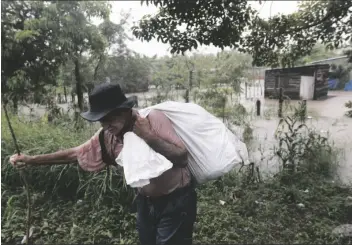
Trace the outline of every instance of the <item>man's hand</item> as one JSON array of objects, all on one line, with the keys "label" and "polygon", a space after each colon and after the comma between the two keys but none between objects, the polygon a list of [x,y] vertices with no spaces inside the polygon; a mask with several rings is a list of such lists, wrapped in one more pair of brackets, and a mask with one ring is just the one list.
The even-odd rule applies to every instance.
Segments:
[{"label": "man's hand", "polygon": [[133,129],[133,131],[136,135],[145,140],[147,140],[151,138],[154,134],[154,133],[147,118],[143,118],[138,115],[137,115]]},{"label": "man's hand", "polygon": [[32,159],[32,157],[28,155],[22,154],[19,155],[17,154],[10,156],[10,162],[13,166],[18,168],[26,166]]},{"label": "man's hand", "polygon": [[152,129],[148,119],[137,116],[134,126],[133,132],[138,136],[144,140],[152,149],[165,157],[172,162],[175,166],[184,167],[187,165],[188,154],[186,148],[180,147],[161,138]]}]

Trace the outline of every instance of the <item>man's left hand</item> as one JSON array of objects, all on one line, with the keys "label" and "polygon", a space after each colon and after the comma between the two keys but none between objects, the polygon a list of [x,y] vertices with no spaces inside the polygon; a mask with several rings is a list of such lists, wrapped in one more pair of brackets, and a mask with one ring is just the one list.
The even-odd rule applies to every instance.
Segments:
[{"label": "man's left hand", "polygon": [[133,132],[138,136],[145,140],[146,140],[153,136],[153,130],[152,130],[148,119],[147,118],[143,118],[137,115],[137,117],[133,128]]}]

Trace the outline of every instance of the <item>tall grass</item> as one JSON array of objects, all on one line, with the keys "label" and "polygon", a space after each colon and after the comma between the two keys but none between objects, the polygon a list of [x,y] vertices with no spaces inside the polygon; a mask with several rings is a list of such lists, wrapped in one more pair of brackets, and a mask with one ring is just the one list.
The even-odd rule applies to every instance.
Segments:
[{"label": "tall grass", "polygon": [[[197,189],[199,198],[198,205],[198,217],[194,236],[197,243],[323,243],[351,244],[351,241],[332,235],[331,231],[338,225],[348,222],[348,208],[344,206],[346,197],[352,194],[351,189],[339,185],[331,180],[336,153],[328,140],[324,141],[314,132],[291,134],[285,128],[281,130],[282,134],[278,134],[278,148],[272,154],[289,149],[288,156],[300,156],[294,172],[283,171],[264,181],[248,181],[248,173],[239,173],[235,170],[216,180],[201,186]],[[75,243],[134,244],[138,241],[135,229],[135,215],[130,212],[134,192],[124,184],[123,175],[115,169],[105,170],[99,173],[85,173],[75,163],[68,165],[26,168],[26,172],[33,195],[33,216],[32,225],[34,229],[32,241],[36,243],[54,244],[65,243]],[[11,120],[22,151],[29,154],[42,154],[78,145],[89,139],[96,129],[83,124],[78,131],[73,124],[58,120],[50,124],[45,121],[28,122],[13,116]],[[2,128],[2,166],[2,210],[1,214],[2,228],[2,243],[19,243],[25,232],[26,197],[17,170],[8,164],[8,159],[15,151],[7,126],[4,122]],[[288,139],[289,143],[298,142],[304,148],[302,153],[294,147],[280,146],[280,139]],[[301,124],[295,126],[289,125],[294,129]]]},{"label": "tall grass", "polygon": [[[76,163],[72,163],[65,165],[46,166],[25,168],[25,173],[34,194],[33,202],[34,212],[34,216],[43,211],[48,210],[48,215],[53,215],[50,210],[53,208],[61,210],[61,208],[51,206],[62,205],[71,210],[68,215],[75,220],[75,213],[77,208],[82,212],[82,207],[74,205],[79,200],[84,200],[85,205],[85,209],[92,208],[96,212],[103,206],[110,208],[104,211],[115,210],[115,218],[119,217],[124,221],[126,215],[129,215],[128,206],[132,201],[134,194],[131,189],[126,186],[123,179],[123,174],[115,169],[111,171],[104,170],[99,173],[89,173],[82,171]],[[92,129],[86,126],[77,131],[74,125],[49,124],[43,121],[31,122],[21,121],[18,117],[11,116],[10,120],[15,131],[19,146],[23,153],[32,155],[50,153],[58,150],[76,146],[82,144],[92,136]],[[25,211],[26,202],[23,198],[24,193],[18,170],[14,169],[8,162],[10,155],[15,154],[15,148],[6,124],[2,123],[2,144],[1,151],[2,163],[1,167],[2,171],[2,220],[5,227],[15,225],[10,223],[19,222],[21,229],[11,230],[5,229],[6,238],[2,241],[9,242],[14,237],[23,231],[24,220],[20,214]],[[41,217],[34,217],[33,222],[35,226],[39,224],[35,222]],[[12,211],[14,206],[16,206],[16,212]],[[83,214],[88,212],[83,212],[81,218],[86,218]],[[58,212],[58,218],[63,218]],[[5,119],[2,114],[3,123]]]},{"label": "tall grass", "polygon": [[301,122],[302,118],[300,114],[298,117],[290,117],[288,116],[280,120],[276,135],[279,144],[275,152],[275,154],[280,160],[283,170],[289,174],[300,173],[323,176],[329,178],[335,176],[338,165],[337,158],[338,160],[338,151],[333,148],[327,137],[321,135],[313,129],[307,127],[307,125]]}]

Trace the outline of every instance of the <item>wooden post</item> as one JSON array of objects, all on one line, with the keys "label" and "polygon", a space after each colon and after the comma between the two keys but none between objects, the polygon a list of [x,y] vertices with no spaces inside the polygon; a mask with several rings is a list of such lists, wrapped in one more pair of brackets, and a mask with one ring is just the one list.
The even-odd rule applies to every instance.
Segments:
[{"label": "wooden post", "polygon": [[258,100],[256,102],[257,116],[260,116],[261,106],[261,102],[262,101]]},{"label": "wooden post", "polygon": [[304,122],[307,117],[307,100],[303,100],[302,103],[302,108],[303,106],[302,111],[303,109],[302,113],[303,115],[302,114],[302,118]]},{"label": "wooden post", "polygon": [[281,119],[282,115],[283,99],[283,91],[282,87],[280,87],[279,94],[279,102],[278,117],[280,117]]}]

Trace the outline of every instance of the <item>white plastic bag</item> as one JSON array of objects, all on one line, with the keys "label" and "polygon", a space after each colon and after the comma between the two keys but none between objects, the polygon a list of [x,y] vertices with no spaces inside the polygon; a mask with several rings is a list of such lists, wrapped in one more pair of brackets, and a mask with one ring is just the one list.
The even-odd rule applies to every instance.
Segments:
[{"label": "white plastic bag", "polygon": [[139,113],[142,117],[146,117],[151,110],[160,110],[170,119],[176,132],[182,140],[189,152],[188,167],[199,184],[218,178],[228,172],[240,163],[249,164],[247,147],[229,130],[221,120],[214,116],[198,105],[191,103],[185,103],[168,101],[163,103],[140,110]]},{"label": "white plastic bag", "polygon": [[124,168],[124,173],[127,184],[134,188],[142,187],[150,183],[149,179],[154,178],[159,176],[166,171],[172,168],[173,164],[166,158],[149,147],[145,141],[132,132],[127,132],[124,136],[124,145],[122,150],[118,156],[115,160],[118,164]]}]

